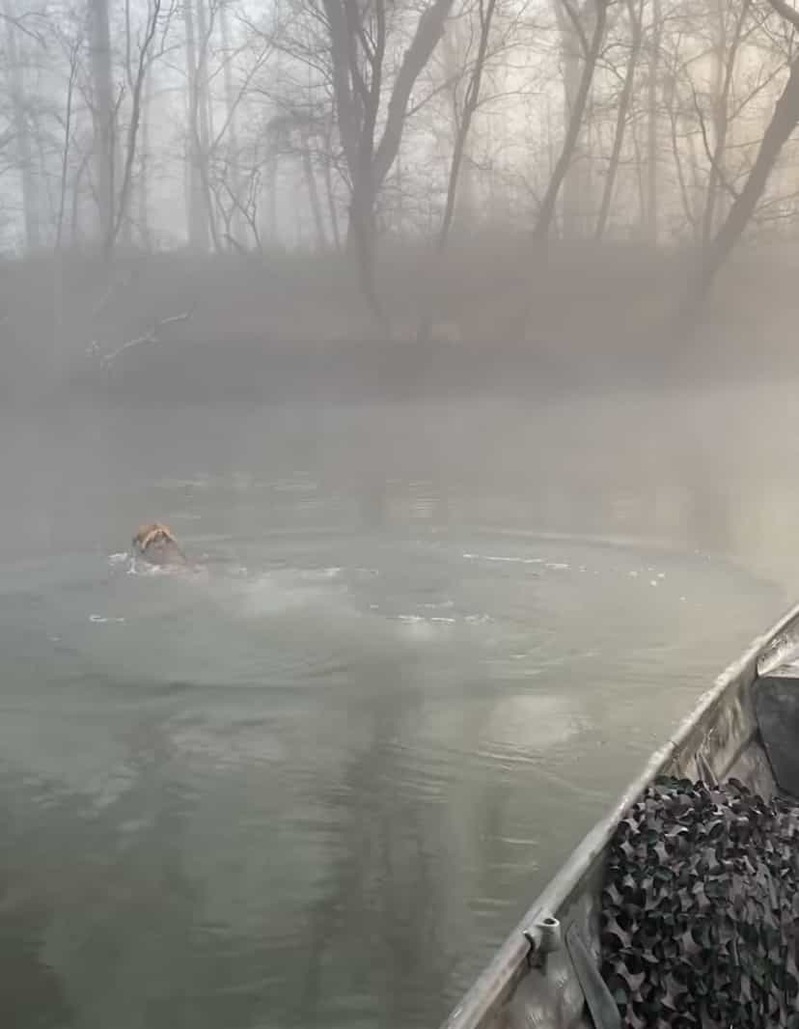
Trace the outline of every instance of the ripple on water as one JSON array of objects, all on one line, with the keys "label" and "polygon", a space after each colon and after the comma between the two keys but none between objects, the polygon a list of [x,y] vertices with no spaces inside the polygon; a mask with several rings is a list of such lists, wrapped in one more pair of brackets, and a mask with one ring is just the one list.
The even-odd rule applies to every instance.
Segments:
[{"label": "ripple on water", "polygon": [[[767,604],[751,583],[720,567],[559,541],[446,538],[260,536],[254,507],[246,541],[208,505],[188,546],[216,552],[203,577],[124,576],[127,557],[83,553],[16,567],[0,583],[2,790],[23,799],[4,810],[4,874],[23,875],[46,908],[51,964],[92,1018],[113,1025],[120,995],[149,1029],[169,1029],[190,1003],[196,1029],[287,1023],[373,1027],[401,989],[419,1006],[396,1017],[404,1029],[440,1020],[450,996],[473,975],[578,837],[631,774],[659,730],[680,715],[743,626],[747,639]],[[74,970],[86,966],[84,946],[92,951],[92,975],[116,984],[105,1001]],[[20,949],[40,946],[40,920],[20,923]],[[144,974],[160,1000],[147,1006],[139,988]],[[303,1015],[311,967],[316,992]],[[154,948],[152,925],[171,927]],[[126,619],[98,625],[91,617]]]}]

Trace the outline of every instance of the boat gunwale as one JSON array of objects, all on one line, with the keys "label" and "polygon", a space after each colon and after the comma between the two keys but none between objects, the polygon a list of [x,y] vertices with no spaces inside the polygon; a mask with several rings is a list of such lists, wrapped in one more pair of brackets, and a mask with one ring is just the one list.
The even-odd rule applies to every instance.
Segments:
[{"label": "boat gunwale", "polygon": [[725,668],[715,679],[712,686],[698,697],[693,709],[678,725],[665,744],[653,753],[641,771],[610,810],[587,832],[532,904],[493,958],[442,1024],[440,1029],[477,1029],[502,1005],[528,970],[530,945],[524,934],[542,918],[561,910],[584,881],[605,851],[620,820],[688,740],[706,714],[718,703],[729,688],[748,674],[756,677],[758,659],[769,643],[799,617],[799,603],[796,603],[765,632],[755,637],[740,657]]}]

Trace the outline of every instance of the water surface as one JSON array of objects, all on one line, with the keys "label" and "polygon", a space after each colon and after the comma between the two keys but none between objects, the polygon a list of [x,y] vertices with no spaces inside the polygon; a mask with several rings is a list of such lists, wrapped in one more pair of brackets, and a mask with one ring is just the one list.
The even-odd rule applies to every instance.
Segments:
[{"label": "water surface", "polygon": [[[721,430],[698,445],[685,418],[641,398],[556,409],[451,404],[72,412],[10,428],[15,443],[1,458],[8,497],[2,515],[0,734],[0,945],[8,988],[0,996],[3,1024],[94,1029],[249,1029],[290,1026],[432,1026],[438,1023],[568,852],[725,663],[785,605],[788,591],[765,578],[752,511],[770,526],[767,501],[730,503],[757,474],[757,462],[730,466]],[[151,517],[169,521],[202,568],[192,575],[133,574],[125,553],[134,525]]]}]

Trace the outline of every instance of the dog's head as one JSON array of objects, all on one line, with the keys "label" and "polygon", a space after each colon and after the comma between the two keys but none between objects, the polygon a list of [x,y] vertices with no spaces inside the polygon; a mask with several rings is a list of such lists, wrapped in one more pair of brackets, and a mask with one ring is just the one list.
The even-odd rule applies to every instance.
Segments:
[{"label": "dog's head", "polygon": [[151,563],[167,564],[174,563],[185,563],[185,559],[174,535],[169,527],[161,523],[154,522],[140,526],[133,537],[132,544],[135,553]]}]

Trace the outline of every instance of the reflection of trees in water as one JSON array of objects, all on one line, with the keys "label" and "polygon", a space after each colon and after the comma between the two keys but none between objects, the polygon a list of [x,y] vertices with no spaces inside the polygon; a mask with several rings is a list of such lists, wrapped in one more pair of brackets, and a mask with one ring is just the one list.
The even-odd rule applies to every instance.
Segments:
[{"label": "reflection of trees in water", "polygon": [[[38,825],[28,825],[26,815],[40,800],[34,787],[19,782],[3,783],[0,789],[0,808],[3,812],[4,831],[0,838],[0,966],[2,977],[0,992],[0,1025],[23,1029],[63,1029],[74,1024],[74,1011],[67,998],[63,983],[44,955],[44,938],[53,919],[57,900],[53,877],[57,877],[60,858],[58,846],[47,847],[49,834],[42,834]],[[31,863],[29,855],[38,853],[44,859],[45,869]]]},{"label": "reflection of trees in water", "polygon": [[[398,1027],[435,1024],[447,1011],[530,898],[530,851],[520,848],[510,827],[525,822],[532,802],[527,784],[502,768],[502,758],[477,757],[489,743],[491,713],[510,694],[500,687],[487,698],[484,683],[465,679],[439,710],[398,673],[387,678],[385,662],[374,670],[380,684],[379,693],[362,692],[364,749],[354,753],[327,792],[324,804],[335,811],[336,839],[322,895],[311,909],[298,959],[295,1010],[285,1013],[282,1021],[296,1025],[355,1025]],[[444,741],[437,734],[436,718],[448,721]],[[519,684],[507,684],[512,696]]]},{"label": "reflection of trees in water", "polygon": [[107,1026],[111,1017],[117,1027],[145,1023],[158,1026],[168,1023],[158,1018],[159,1007],[177,1000],[179,1008],[186,1005],[185,962],[190,943],[193,914],[200,896],[184,872],[181,853],[186,816],[186,799],[176,781],[167,774],[172,756],[168,739],[153,725],[145,724],[136,729],[127,758],[133,785],[98,811],[83,812],[72,835],[80,866],[67,882],[66,910],[53,931],[54,944],[63,954],[62,965],[66,981],[87,1026]]},{"label": "reflection of trees in water", "polygon": [[[386,682],[385,661],[363,672],[383,677],[385,687],[375,697],[364,688],[367,748],[354,754],[332,794],[316,799],[332,809],[335,828],[330,874],[323,898],[314,906],[303,896],[294,900],[293,926],[282,922],[282,897],[253,897],[253,911],[275,912],[258,934],[250,917],[246,929],[204,922],[205,890],[187,871],[192,839],[203,840],[190,825],[197,801],[184,784],[174,743],[154,720],[140,721],[128,738],[125,790],[102,806],[46,783],[29,789],[10,777],[2,801],[7,818],[0,870],[10,896],[0,926],[4,967],[17,969],[15,991],[0,991],[0,1014],[11,1001],[18,1007],[1,1024],[59,1029],[80,1025],[81,1029],[182,1029],[250,1029],[255,1025],[334,1024],[351,1025],[360,1020],[394,1026],[420,1024],[432,998],[442,996],[447,977],[446,950],[440,943],[442,920],[437,901],[445,873],[424,843],[434,837],[438,809],[401,786],[402,765],[395,741],[417,705],[401,681]],[[252,885],[268,894],[277,887],[270,879],[267,852]]]},{"label": "reflection of trees in water", "polygon": [[644,538],[669,538],[687,547],[723,553],[732,547],[736,502],[732,494],[735,478],[728,465],[722,463],[719,454],[699,441],[679,448],[665,443],[650,444],[631,441],[625,451],[586,453],[556,468],[544,467],[538,479],[538,500],[534,508],[543,516],[538,524],[544,528],[579,533],[585,532],[629,535]]},{"label": "reflection of trees in water", "polygon": [[[157,725],[145,724],[133,735],[127,764],[133,784],[113,801],[97,809],[82,797],[41,786],[32,788],[10,778],[1,798],[6,823],[0,872],[6,895],[0,926],[4,986],[0,993],[0,1024],[22,1029],[27,1026],[131,1029],[146,1025],[150,1029],[214,1029],[253,1025],[264,1010],[253,982],[264,975],[263,955],[252,955],[250,941],[201,925],[203,890],[186,872],[185,860],[191,799],[182,787],[170,741]],[[249,975],[248,990],[240,986]]]},{"label": "reflection of trees in water", "polygon": [[731,476],[728,468],[720,462],[720,455],[711,453],[699,440],[680,455],[677,466],[680,480],[688,501],[685,528],[688,541],[700,549],[718,553],[729,552],[733,546],[733,516],[735,512],[734,498],[730,496]]},{"label": "reflection of trees in water", "polygon": [[457,482],[449,468],[432,469],[427,461],[421,462],[428,474],[424,482],[412,482],[413,473],[390,481],[380,468],[364,469],[353,490],[361,523],[371,529],[383,529],[393,524],[409,526],[415,521],[445,526],[451,523],[453,514],[486,524],[572,533],[627,534],[644,538],[667,537],[687,547],[723,553],[733,545],[736,504],[732,491],[736,477],[714,449],[697,442],[629,440],[624,448],[613,448],[588,439],[580,452],[542,450],[531,453],[524,466],[509,477],[485,467]]},{"label": "reflection of trees in water", "polygon": [[383,530],[395,525],[408,527],[414,524],[448,526],[450,519],[450,486],[444,481],[401,482],[387,480],[381,473],[362,476],[356,496],[360,522],[369,530]]},{"label": "reflection of trees in water", "polygon": [[[385,662],[373,670],[381,686],[363,694],[365,748],[355,753],[325,802],[337,811],[338,843],[323,897],[312,907],[298,970],[297,1006],[290,1021],[298,1025],[331,1025],[335,1021],[330,1001],[349,995],[369,1007],[369,1024],[403,1027],[420,1023],[430,1010],[431,998],[443,998],[450,970],[450,950],[443,936],[447,925],[441,905],[447,894],[441,883],[459,870],[442,868],[442,853],[429,848],[441,819],[441,797],[422,801],[403,762],[401,740],[408,725],[418,715],[422,696],[410,692],[397,667],[387,679]],[[341,1024],[354,1024],[358,1016],[340,1017]]]}]

